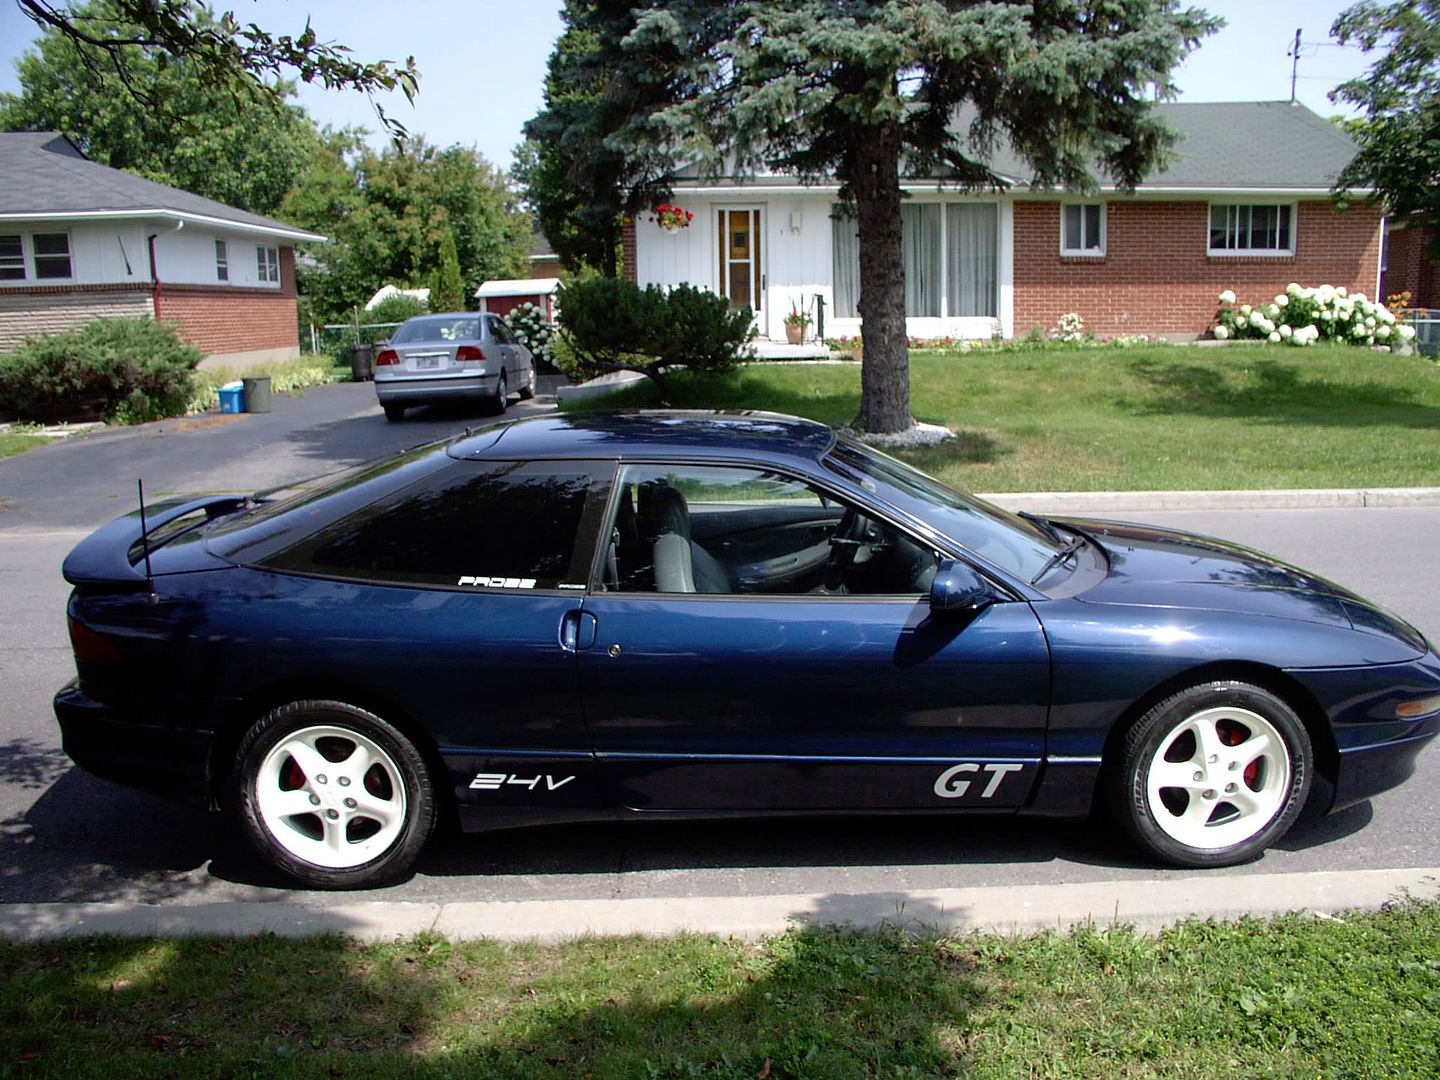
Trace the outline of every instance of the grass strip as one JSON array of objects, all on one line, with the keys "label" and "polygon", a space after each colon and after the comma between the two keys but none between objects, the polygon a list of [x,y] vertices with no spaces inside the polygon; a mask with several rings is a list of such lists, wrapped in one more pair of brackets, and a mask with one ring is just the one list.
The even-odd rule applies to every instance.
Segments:
[{"label": "grass strip", "polygon": [[757,943],[707,937],[584,939],[560,945],[453,943],[432,934],[392,944],[362,946],[342,938],[126,940],[104,938],[0,945],[0,1077],[342,1077],[632,1078],[1069,1077],[1434,1077],[1440,1037],[1440,904],[1402,899],[1382,911],[1348,913],[1338,920],[1299,915],[1226,924],[1188,921],[1156,936],[1096,928],[1018,938],[996,936],[926,937],[894,929],[869,934],[808,925]]},{"label": "grass strip", "polygon": [[[985,348],[962,352],[911,354],[912,413],[917,419],[951,428],[958,438],[933,448],[899,455],[958,488],[976,491],[1090,490],[1177,490],[1419,486],[1440,485],[1440,366],[1422,357],[1402,357],[1346,346],[1278,347],[1261,344],[1234,344],[1219,348],[1155,346],[1120,348]],[[672,400],[677,407],[769,410],[807,416],[839,427],[859,413],[860,366],[759,363],[744,367],[724,378],[675,376]],[[642,386],[581,407],[655,404],[652,388]]]}]

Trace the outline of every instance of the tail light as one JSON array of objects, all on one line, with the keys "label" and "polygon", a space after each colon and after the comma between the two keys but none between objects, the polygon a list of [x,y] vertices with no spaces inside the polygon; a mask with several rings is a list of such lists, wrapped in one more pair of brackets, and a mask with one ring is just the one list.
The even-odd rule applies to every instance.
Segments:
[{"label": "tail light", "polygon": [[375,362],[376,366],[386,366],[398,364],[399,360],[398,353],[392,349],[384,349],[377,356]]},{"label": "tail light", "polygon": [[70,617],[67,622],[73,652],[77,663],[90,663],[107,666],[118,666],[121,662],[121,654],[119,649],[113,642]]},{"label": "tail light", "polygon": [[480,362],[486,359],[484,352],[480,347],[471,345],[463,345],[458,347],[456,354],[456,361],[461,363],[466,362]]}]

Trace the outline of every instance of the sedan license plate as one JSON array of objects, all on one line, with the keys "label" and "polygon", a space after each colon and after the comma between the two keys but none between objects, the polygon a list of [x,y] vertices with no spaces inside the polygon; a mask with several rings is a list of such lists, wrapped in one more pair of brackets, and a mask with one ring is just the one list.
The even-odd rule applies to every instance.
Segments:
[{"label": "sedan license plate", "polygon": [[423,356],[415,358],[415,366],[417,370],[439,369],[440,364],[440,356]]}]

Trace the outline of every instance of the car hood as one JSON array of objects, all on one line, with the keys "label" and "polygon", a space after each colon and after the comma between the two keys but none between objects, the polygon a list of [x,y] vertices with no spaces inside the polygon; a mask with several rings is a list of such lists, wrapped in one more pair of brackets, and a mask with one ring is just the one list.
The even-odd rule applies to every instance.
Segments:
[{"label": "car hood", "polygon": [[1253,550],[1208,537],[1154,527],[1108,522],[1074,520],[1073,525],[1105,547],[1110,569],[1103,580],[1076,597],[1083,602],[1152,607],[1181,607],[1322,623],[1397,638],[1422,653],[1429,649],[1424,637],[1413,627],[1354,593],[1322,577]]}]

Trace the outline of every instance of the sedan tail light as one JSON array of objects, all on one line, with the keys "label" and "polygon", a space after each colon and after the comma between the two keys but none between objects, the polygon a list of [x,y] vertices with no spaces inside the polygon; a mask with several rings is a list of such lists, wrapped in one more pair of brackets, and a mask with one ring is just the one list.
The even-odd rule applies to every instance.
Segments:
[{"label": "sedan tail light", "polygon": [[468,362],[480,362],[486,359],[484,352],[480,347],[469,345],[462,345],[457,349],[456,356],[456,361],[461,363]]},{"label": "sedan tail light", "polygon": [[392,349],[384,349],[377,356],[375,362],[376,366],[385,366],[398,364],[399,360],[398,353]]}]

